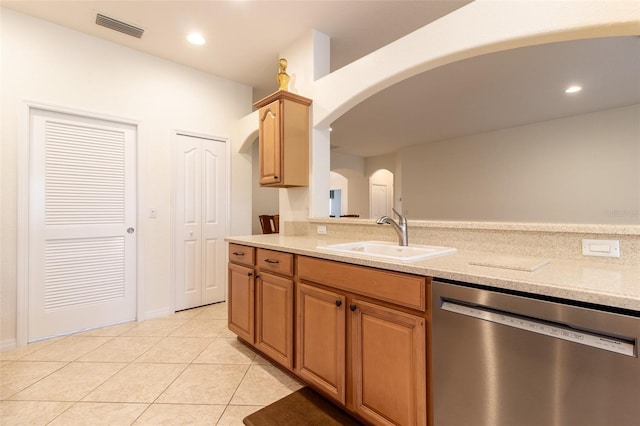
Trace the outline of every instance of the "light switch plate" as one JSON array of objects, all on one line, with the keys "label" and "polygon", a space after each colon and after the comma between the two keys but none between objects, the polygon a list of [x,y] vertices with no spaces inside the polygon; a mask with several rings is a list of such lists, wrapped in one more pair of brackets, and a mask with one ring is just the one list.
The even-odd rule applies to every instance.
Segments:
[{"label": "light switch plate", "polygon": [[612,257],[620,257],[620,253],[619,240],[602,240],[582,239],[582,254],[585,256]]}]

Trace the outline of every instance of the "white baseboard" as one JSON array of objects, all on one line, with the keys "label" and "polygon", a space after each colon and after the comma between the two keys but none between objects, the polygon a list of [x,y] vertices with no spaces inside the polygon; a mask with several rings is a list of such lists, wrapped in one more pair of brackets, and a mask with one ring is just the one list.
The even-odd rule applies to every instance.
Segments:
[{"label": "white baseboard", "polygon": [[14,337],[14,339],[8,339],[0,341],[0,352],[15,349],[17,346],[17,341]]},{"label": "white baseboard", "polygon": [[144,318],[138,318],[138,321],[140,321],[152,319],[165,317],[174,313],[173,309],[167,308],[162,308],[164,309],[160,309],[152,311],[146,311],[144,314]]}]

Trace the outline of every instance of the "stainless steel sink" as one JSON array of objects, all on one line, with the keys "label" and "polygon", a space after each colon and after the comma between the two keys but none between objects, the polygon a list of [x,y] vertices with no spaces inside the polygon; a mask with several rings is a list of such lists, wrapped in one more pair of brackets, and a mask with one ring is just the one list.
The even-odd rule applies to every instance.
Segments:
[{"label": "stainless steel sink", "polygon": [[447,254],[455,253],[457,249],[448,247],[416,245],[402,246],[392,242],[376,241],[360,241],[354,242],[328,245],[324,246],[317,246],[317,249],[338,253],[355,255],[375,258],[406,262],[416,261]]}]

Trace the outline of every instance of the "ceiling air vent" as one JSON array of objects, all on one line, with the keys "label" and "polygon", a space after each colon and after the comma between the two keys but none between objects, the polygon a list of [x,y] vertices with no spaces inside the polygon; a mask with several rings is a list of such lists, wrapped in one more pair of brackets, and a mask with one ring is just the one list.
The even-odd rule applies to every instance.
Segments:
[{"label": "ceiling air vent", "polygon": [[141,38],[144,32],[144,29],[139,28],[99,13],[98,13],[96,17],[96,24],[117,31],[137,38]]}]

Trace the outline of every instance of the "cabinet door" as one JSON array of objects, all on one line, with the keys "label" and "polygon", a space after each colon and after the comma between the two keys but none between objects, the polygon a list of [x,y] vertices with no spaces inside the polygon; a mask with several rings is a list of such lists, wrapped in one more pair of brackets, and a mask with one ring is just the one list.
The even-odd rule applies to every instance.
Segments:
[{"label": "cabinet door", "polygon": [[282,162],[282,145],[280,100],[277,100],[259,109],[259,170],[260,178],[259,183],[262,185],[268,185],[280,183],[282,176],[281,170]]},{"label": "cabinet door", "polygon": [[256,314],[256,347],[277,362],[288,368],[293,370],[293,280],[260,271],[257,281]]},{"label": "cabinet door", "polygon": [[353,398],[355,411],[363,417],[375,424],[390,425],[425,425],[427,420],[426,387],[426,344],[425,319],[358,300],[353,300],[350,305],[352,328]]},{"label": "cabinet door", "polygon": [[245,340],[250,343],[254,343],[254,269],[230,263],[228,265],[228,324],[229,329]]},{"label": "cabinet door", "polygon": [[300,283],[297,289],[297,354],[296,371],[303,379],[316,386],[329,396],[344,404],[345,400],[345,297],[340,294],[315,288],[311,286]]}]

